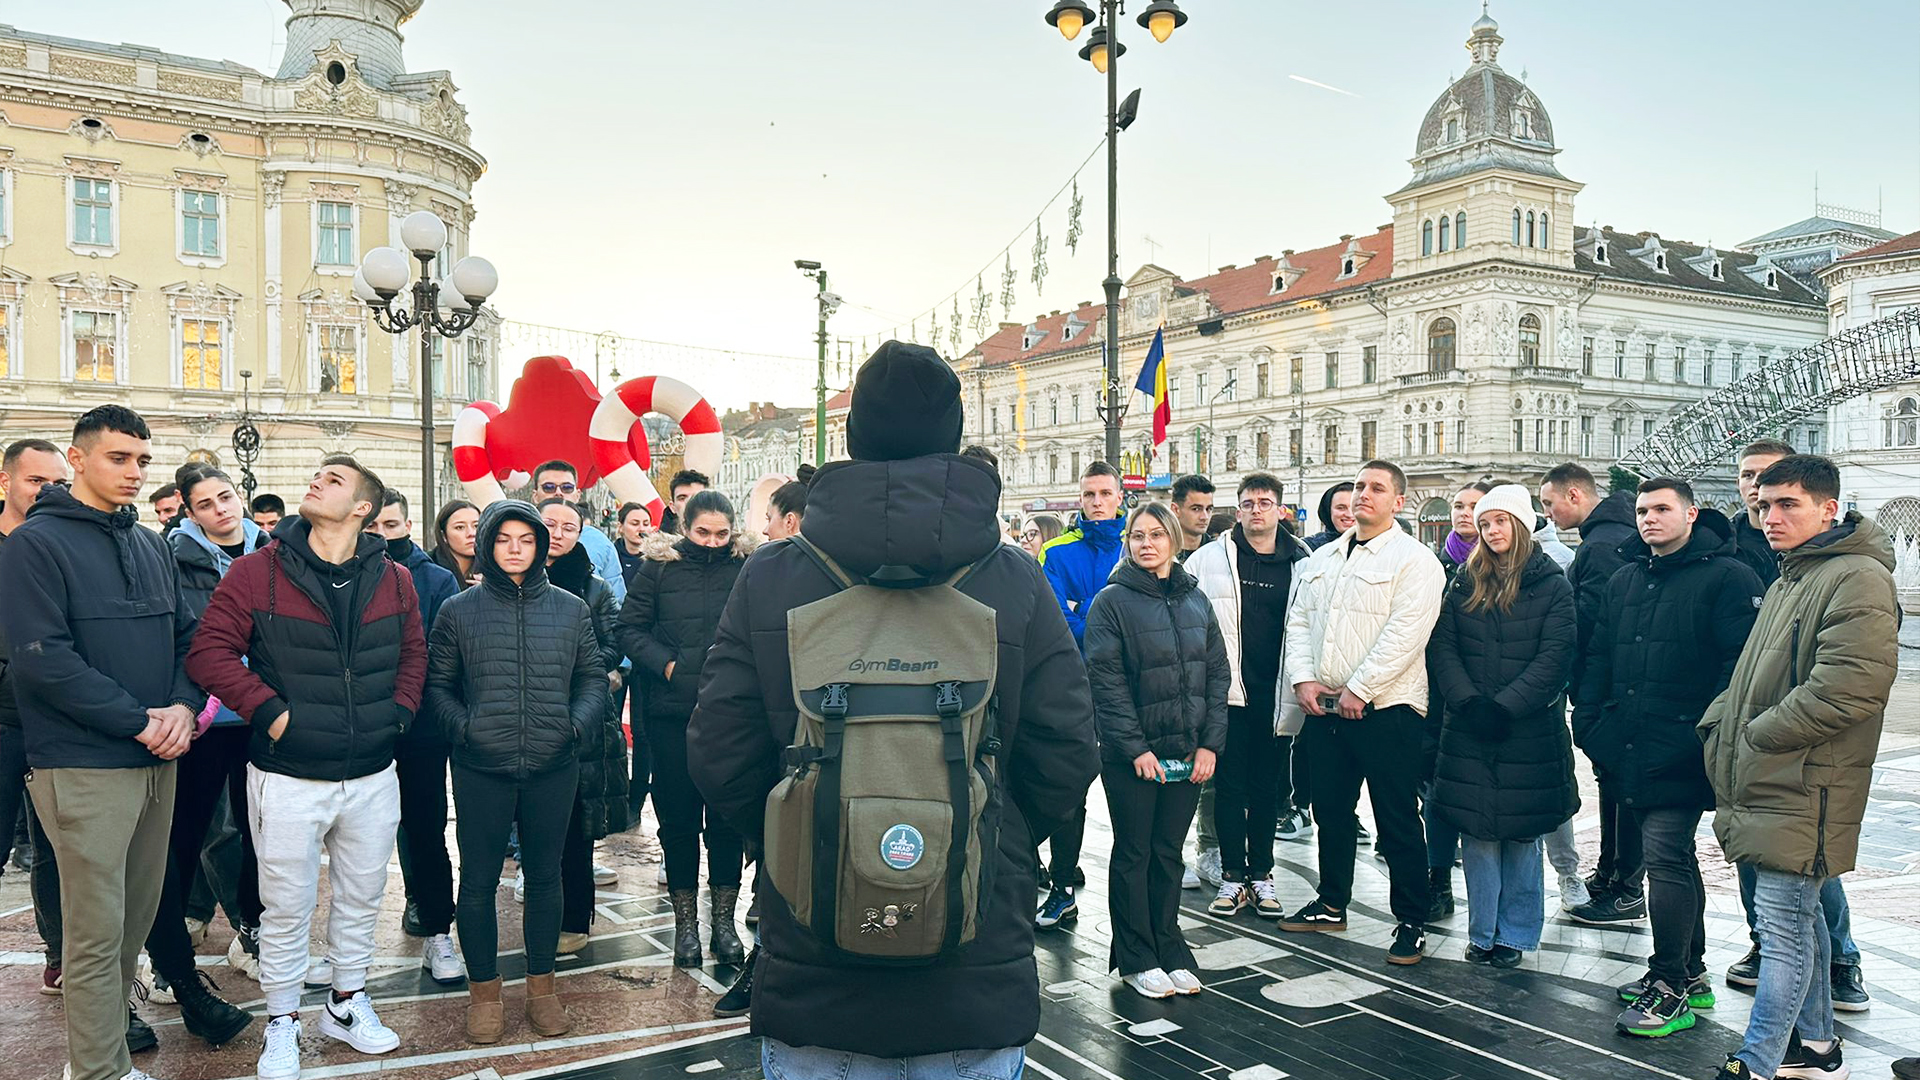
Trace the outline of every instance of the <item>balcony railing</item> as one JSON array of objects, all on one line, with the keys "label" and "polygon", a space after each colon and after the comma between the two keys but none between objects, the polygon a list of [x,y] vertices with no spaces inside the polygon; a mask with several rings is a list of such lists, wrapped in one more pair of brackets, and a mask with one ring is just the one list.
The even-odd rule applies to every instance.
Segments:
[{"label": "balcony railing", "polygon": [[1579,369],[1569,368],[1534,366],[1521,366],[1514,369],[1516,379],[1531,381],[1562,383],[1579,386],[1584,377]]},{"label": "balcony railing", "polygon": [[1403,387],[1460,383],[1467,381],[1465,372],[1457,367],[1445,370],[1417,372],[1396,376],[1396,381]]}]

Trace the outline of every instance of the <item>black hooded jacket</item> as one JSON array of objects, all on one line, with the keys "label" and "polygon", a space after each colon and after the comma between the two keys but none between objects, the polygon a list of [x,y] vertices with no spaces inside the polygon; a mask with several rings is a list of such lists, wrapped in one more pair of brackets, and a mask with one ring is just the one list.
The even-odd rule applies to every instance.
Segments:
[{"label": "black hooded jacket", "polygon": [[505,522],[522,521],[533,528],[537,552],[545,553],[551,537],[533,506],[521,500],[500,500],[485,508],[478,527],[475,562],[483,585],[464,591],[443,603],[429,644],[427,698],[448,737],[454,763],[476,771],[521,779],[556,768],[573,759],[587,739],[597,741],[610,709],[605,675],[608,668],[585,601],[550,584],[543,558],[537,558],[518,584],[491,558],[495,539]]},{"label": "black hooded jacket", "polygon": [[1574,594],[1560,567],[1537,547],[1521,571],[1520,589],[1510,611],[1466,609],[1472,582],[1464,572],[1449,584],[1427,654],[1433,696],[1446,702],[1432,797],[1436,810],[1463,833],[1481,840],[1522,840],[1552,832],[1579,808],[1571,745],[1565,715],[1565,696],[1571,672],[1575,637]]},{"label": "black hooded jacket", "polygon": [[[737,533],[730,546],[719,548],[702,547],[690,538],[657,533],[648,537],[643,549],[645,560],[632,576],[630,588],[618,620],[619,650],[633,661],[632,675],[642,696],[646,723],[685,724],[693,711],[702,668],[733,586],[753,546],[745,533]],[[669,663],[675,666],[670,680],[665,673]]]},{"label": "black hooded jacket", "polygon": [[1773,550],[1762,531],[1753,527],[1745,513],[1738,513],[1731,521],[1733,556],[1754,572],[1763,586],[1770,586],[1780,575],[1779,554]]},{"label": "black hooded jacket", "polygon": [[1573,728],[1576,741],[1595,764],[1602,787],[1635,810],[1662,808],[1712,809],[1714,800],[1695,726],[1715,697],[1726,688],[1758,613],[1766,588],[1737,555],[1730,524],[1717,510],[1702,508],[1687,546],[1669,556],[1656,556],[1638,535],[1619,547],[1627,563],[1610,581],[1584,670],[1574,692]]},{"label": "black hooded jacket", "polygon": [[1103,762],[1124,768],[1146,752],[1163,759],[1188,759],[1199,747],[1222,753],[1226,741],[1228,692],[1232,677],[1224,640],[1211,604],[1191,575],[1176,563],[1165,580],[1126,560],[1118,565],[1088,608],[1085,647]]},{"label": "black hooded jacket", "polygon": [[0,580],[7,582],[0,622],[9,651],[7,678],[23,730],[29,766],[36,768],[137,768],[161,763],[136,737],[148,725],[147,709],[185,703],[197,712],[207,700],[181,668],[196,629],[194,609],[183,596],[173,556],[163,537],[140,526],[133,507],[109,514],[80,503],[64,485],[44,487],[26,519],[0,547]]},{"label": "black hooded jacket", "polygon": [[[590,729],[579,750],[581,769],[577,794],[581,824],[587,839],[598,839],[626,829],[633,823],[628,798],[627,744],[611,695],[602,722]],[[617,641],[616,625],[619,607],[607,582],[593,572],[592,562],[584,546],[579,545],[546,567],[551,584],[587,602],[604,672],[613,672],[624,662]]]},{"label": "black hooded jacket", "polygon": [[1636,536],[1633,493],[1621,489],[1599,501],[1579,528],[1582,540],[1566,573],[1575,593],[1577,617],[1577,647],[1575,657],[1576,679],[1587,655],[1589,639],[1605,599],[1607,583],[1626,561],[1619,547]]},{"label": "black hooded jacket", "polygon": [[[961,591],[997,612],[1000,767],[992,796],[1001,826],[985,912],[975,940],[951,960],[915,968],[839,967],[793,919],[786,902],[770,889],[763,896],[760,938],[763,951],[754,987],[753,1033],[785,1041],[887,1058],[1024,1045],[1035,1036],[1039,1018],[1038,975],[1033,955],[1034,845],[1081,807],[1099,766],[1085,666],[1038,562],[1002,541],[996,515],[1001,481],[984,462],[947,453],[897,461],[840,462],[820,469],[810,490],[802,534],[850,573],[865,577],[884,565],[910,566],[934,575],[978,564]],[[741,572],[709,655],[687,739],[691,775],[710,806],[752,840],[762,836],[765,798],[778,779],[780,751],[794,739],[796,709],[788,656],[787,613],[833,593],[834,581],[791,542],[764,545]]]}]

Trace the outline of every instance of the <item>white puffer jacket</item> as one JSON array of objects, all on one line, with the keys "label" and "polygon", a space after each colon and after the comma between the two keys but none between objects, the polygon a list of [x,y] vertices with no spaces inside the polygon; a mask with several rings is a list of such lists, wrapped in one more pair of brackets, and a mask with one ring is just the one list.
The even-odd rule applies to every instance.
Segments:
[{"label": "white puffer jacket", "polygon": [[[1213,609],[1225,643],[1231,674],[1228,703],[1232,707],[1245,707],[1246,697],[1242,668],[1241,599],[1237,547],[1231,529],[1190,554],[1183,567],[1195,577]],[[1297,734],[1303,724],[1304,714],[1286,679],[1284,657],[1276,693],[1275,734],[1285,736]],[[1295,553],[1287,598],[1289,617],[1300,588],[1302,570],[1309,555],[1304,545],[1283,531],[1276,542]]]},{"label": "white puffer jacket", "polygon": [[1428,700],[1425,649],[1441,609],[1446,575],[1434,553],[1400,528],[1391,528],[1348,552],[1353,530],[1318,549],[1308,561],[1295,567],[1298,596],[1291,606],[1285,643],[1282,682],[1289,688],[1315,680],[1330,688],[1344,687],[1378,710],[1404,703],[1425,714]]}]

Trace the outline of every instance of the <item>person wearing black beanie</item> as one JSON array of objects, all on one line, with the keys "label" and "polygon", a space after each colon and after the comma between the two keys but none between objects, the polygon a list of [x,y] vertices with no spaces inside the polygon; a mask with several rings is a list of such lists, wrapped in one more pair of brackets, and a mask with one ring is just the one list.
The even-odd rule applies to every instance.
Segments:
[{"label": "person wearing black beanie", "polygon": [[949,365],[929,347],[888,340],[863,364],[856,377],[847,424],[847,448],[852,459],[866,461],[895,461],[941,453],[956,453],[961,444],[963,420],[959,381]]}]

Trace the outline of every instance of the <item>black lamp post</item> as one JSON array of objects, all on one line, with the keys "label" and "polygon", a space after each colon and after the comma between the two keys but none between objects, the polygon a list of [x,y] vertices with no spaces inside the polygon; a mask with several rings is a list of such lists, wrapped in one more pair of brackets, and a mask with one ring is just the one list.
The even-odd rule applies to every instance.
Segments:
[{"label": "black lamp post", "polygon": [[263,442],[261,433],[251,420],[249,386],[251,370],[240,370],[239,374],[243,381],[243,404],[232,437],[232,446],[242,472],[241,483],[250,513],[252,500],[257,486],[257,480],[251,466],[256,462]]},{"label": "black lamp post", "polygon": [[[1078,54],[1107,78],[1108,272],[1104,281],[1107,327],[1104,347],[1106,388],[1103,403],[1097,407],[1105,423],[1105,451],[1108,462],[1118,462],[1121,452],[1120,428],[1125,411],[1119,365],[1120,341],[1119,294],[1123,283],[1118,273],[1117,220],[1118,157],[1116,136],[1132,121],[1137,105],[1137,93],[1130,96],[1124,118],[1118,93],[1117,60],[1127,49],[1117,38],[1117,17],[1124,12],[1123,0],[1099,0],[1098,22]],[[1188,18],[1173,0],[1153,0],[1136,20],[1162,44]],[[1070,41],[1095,17],[1095,12],[1082,0],[1058,0],[1044,18]]]},{"label": "black lamp post", "polygon": [[[418,327],[420,334],[421,435],[422,441],[420,520],[431,521],[435,515],[432,335],[455,339],[478,322],[484,303],[497,287],[498,275],[491,263],[474,255],[458,261],[444,283],[432,279],[432,263],[447,242],[446,224],[430,211],[416,211],[402,222],[400,233],[407,250],[383,246],[369,251],[354,279],[354,294],[371,306],[377,326],[396,336]],[[391,302],[405,289],[412,272],[407,260],[409,251],[419,264],[418,278],[412,284],[413,309],[395,309]],[[441,310],[443,289],[447,295],[449,308]]]}]

